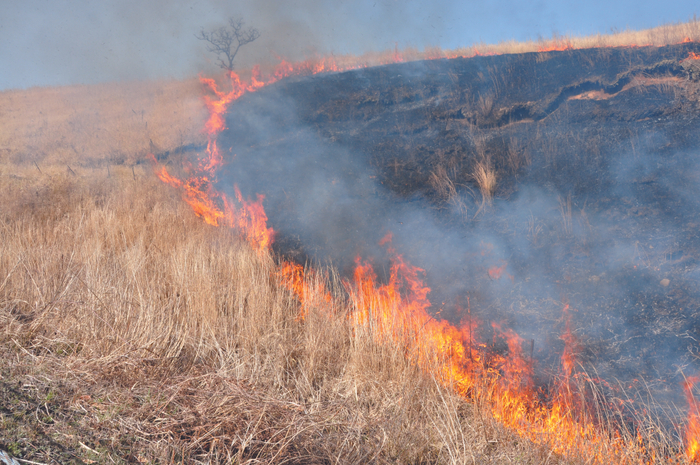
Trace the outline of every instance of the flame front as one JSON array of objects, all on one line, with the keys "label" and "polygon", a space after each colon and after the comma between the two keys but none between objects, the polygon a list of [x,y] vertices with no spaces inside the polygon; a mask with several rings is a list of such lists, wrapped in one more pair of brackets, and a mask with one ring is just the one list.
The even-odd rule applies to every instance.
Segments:
[{"label": "flame front", "polygon": [[[497,337],[506,341],[508,350],[506,355],[495,354],[473,337],[478,322],[469,321],[459,328],[444,320],[437,320],[428,313],[430,303],[427,297],[430,290],[422,281],[423,270],[407,263],[391,246],[388,250],[393,260],[387,284],[378,284],[376,275],[370,263],[357,257],[353,282],[345,282],[354,307],[353,319],[358,327],[370,329],[378,340],[416,349],[413,355],[420,366],[434,375],[447,386],[451,386],[466,397],[486,400],[493,416],[522,436],[534,442],[548,444],[557,454],[583,453],[594,462],[601,462],[604,451],[619,450],[621,445],[611,438],[600,435],[573,401],[573,391],[568,382],[573,370],[573,348],[566,351],[563,360],[564,379],[555,399],[546,404],[541,402],[532,380],[534,360],[522,351],[525,341],[511,329],[505,329],[496,323],[492,324]],[[568,345],[574,345],[569,336],[565,336]]]},{"label": "flame front", "polygon": [[690,377],[685,381],[684,386],[686,397],[689,407],[688,422],[685,435],[686,445],[686,456],[691,463],[700,463],[700,408],[693,392],[695,385],[700,381],[700,377]]}]

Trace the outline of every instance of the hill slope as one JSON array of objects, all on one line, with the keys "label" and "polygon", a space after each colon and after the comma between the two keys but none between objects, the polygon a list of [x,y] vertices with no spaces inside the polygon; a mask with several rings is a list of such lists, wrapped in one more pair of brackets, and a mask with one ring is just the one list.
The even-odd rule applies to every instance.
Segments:
[{"label": "hill slope", "polygon": [[695,371],[698,328],[700,242],[696,233],[700,220],[700,205],[695,194],[700,173],[696,155],[700,140],[698,62],[699,45],[690,43],[661,47],[604,48],[416,62],[283,81],[241,98],[232,106],[218,143],[232,156],[219,187],[226,189],[238,184],[246,195],[264,193],[267,214],[278,235],[277,250],[300,259],[330,260],[344,272],[351,273],[357,255],[385,263],[386,251],[378,243],[388,233],[393,233],[393,246],[414,264],[426,270],[435,312],[457,324],[464,315],[458,303],[470,296],[473,313],[483,322],[482,338],[492,340],[491,321],[507,325],[532,342],[544,381],[564,350],[562,308],[568,303],[575,311],[572,322],[580,347],[580,363],[610,379],[621,378],[628,384],[643,376],[658,394],[682,403],[680,367]]},{"label": "hill slope", "polygon": [[[390,273],[386,234],[393,233],[392,246],[426,271],[433,315],[479,328],[479,338],[492,354],[515,352],[496,327],[519,331],[529,361],[536,360],[537,395],[546,399],[566,348],[574,348],[578,366],[631,383],[592,384],[623,405],[619,424],[639,426],[598,445],[601,462],[685,459],[683,431],[660,428],[658,417],[685,426],[684,412],[663,412],[663,400],[679,401],[679,367],[687,373],[697,367],[697,161],[697,85],[694,61],[684,61],[698,46],[686,44],[670,47],[565,51],[410,63],[282,81],[236,101],[227,117],[228,130],[218,138],[228,161],[218,187],[231,190],[237,182],[246,195],[266,194],[265,207],[278,234],[276,250],[297,259],[331,260],[347,277],[357,256],[372,257],[382,280]],[[118,90],[92,88],[75,114],[61,96],[80,94],[80,88],[2,93],[12,104],[1,142],[0,209],[0,448],[33,462],[90,463],[174,462],[367,463],[590,463],[583,434],[563,457],[544,439],[536,442],[500,424],[490,407],[492,384],[466,399],[440,383],[441,356],[434,371],[420,369],[420,336],[397,345],[372,325],[358,326],[347,284],[331,270],[308,272],[303,283],[314,298],[300,302],[275,256],[256,253],[234,233],[205,224],[170,189],[152,176],[140,157],[155,145],[164,164],[179,162],[172,149],[200,144],[201,104],[195,102],[192,83],[174,83],[186,89],[184,103],[147,90],[143,114]],[[642,416],[625,406],[651,391],[657,396]],[[22,108],[60,108],[56,119],[21,112]],[[168,114],[189,107],[171,125]],[[648,384],[633,381],[641,373]]]}]

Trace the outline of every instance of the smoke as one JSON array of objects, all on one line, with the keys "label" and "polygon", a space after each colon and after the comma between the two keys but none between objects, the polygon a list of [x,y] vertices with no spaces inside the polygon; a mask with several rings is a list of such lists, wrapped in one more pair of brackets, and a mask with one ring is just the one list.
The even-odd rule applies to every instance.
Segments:
[{"label": "smoke", "polygon": [[[14,2],[4,6],[0,22],[0,40],[4,44],[0,53],[0,89],[27,87],[37,85],[59,85],[108,81],[189,77],[201,72],[209,74],[217,71],[215,58],[195,36],[203,28],[207,30],[225,25],[229,17],[239,17],[262,33],[259,40],[243,48],[237,58],[237,66],[244,68],[283,57],[294,61],[314,54],[341,53],[360,53],[367,50],[392,48],[395,44],[421,46],[441,43],[436,32],[444,29],[442,22],[418,1],[338,2],[315,0],[288,2],[258,1],[231,2],[220,0],[181,2],[154,1],[148,2],[133,1],[101,2],[60,0],[53,2],[38,1]],[[430,7],[447,15],[452,9],[450,3],[442,1]]]},{"label": "smoke", "polygon": [[691,0],[674,2],[661,10],[652,2],[625,1],[612,4],[599,1],[569,4],[560,1],[546,0],[531,4],[494,0],[483,2],[457,2],[453,0],[362,0],[358,1],[326,0],[300,0],[285,2],[266,0],[232,2],[224,0],[192,0],[184,2],[122,0],[97,2],[87,0],[21,1],[4,1],[0,27],[0,89],[113,81],[189,77],[201,72],[209,74],[217,71],[215,59],[195,37],[201,28],[209,29],[225,25],[228,17],[240,17],[261,32],[260,39],[241,50],[236,64],[243,68],[281,56],[294,60],[317,54],[358,54],[406,46],[455,48],[479,42],[495,43],[510,40],[526,40],[558,33],[580,35],[604,32],[614,29],[654,27],[661,23],[687,20],[698,8]]},{"label": "smoke", "polygon": [[[513,76],[528,75],[530,66],[538,66],[534,57],[493,58],[394,65],[339,74],[289,79],[237,100],[231,109],[218,146],[231,155],[219,187],[230,190],[237,183],[246,197],[263,192],[271,226],[279,232],[277,250],[302,262],[330,263],[350,277],[356,257],[372,260],[381,279],[388,276],[390,258],[380,240],[391,232],[396,250],[425,271],[433,312],[457,325],[464,319],[464,303],[469,297],[472,314],[482,322],[482,339],[491,340],[490,321],[515,330],[525,339],[533,341],[540,376],[557,371],[564,343],[560,338],[567,322],[562,309],[569,304],[573,332],[583,348],[576,358],[593,373],[610,380],[644,378],[659,396],[670,390],[674,394],[666,399],[680,401],[680,371],[694,371],[699,335],[693,303],[700,301],[697,226],[700,222],[700,205],[697,198],[699,164],[693,154],[698,141],[682,118],[651,122],[647,118],[625,121],[641,107],[652,106],[662,113],[673,106],[673,96],[651,90],[636,99],[614,101],[618,114],[601,114],[598,102],[572,101],[539,120],[477,128],[461,120],[483,95],[494,95],[489,73],[513,72]],[[491,205],[484,203],[471,173],[475,162],[486,154],[499,172],[499,192]],[[554,94],[567,83],[552,79],[546,83],[504,85],[494,107],[516,104],[519,98],[532,100],[535,90]],[[439,165],[451,166],[457,191],[450,202],[439,201],[429,180]],[[512,140],[519,140],[520,157],[530,156],[531,164],[512,171],[502,158]],[[569,69],[583,51],[557,55],[559,69]],[[613,68],[626,57],[614,57],[604,64]]]}]

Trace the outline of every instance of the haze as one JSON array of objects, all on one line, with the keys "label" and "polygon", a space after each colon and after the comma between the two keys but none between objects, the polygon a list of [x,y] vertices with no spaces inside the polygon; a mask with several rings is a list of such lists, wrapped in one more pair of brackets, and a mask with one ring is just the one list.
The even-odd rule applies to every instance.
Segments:
[{"label": "haze", "polygon": [[241,51],[237,63],[241,67],[282,57],[296,60],[313,54],[356,53],[406,46],[455,48],[479,42],[492,43],[513,39],[522,40],[551,37],[553,33],[580,35],[653,27],[664,23],[686,21],[700,10],[695,1],[683,0],[672,2],[626,0],[617,2],[589,1],[584,3],[543,0],[528,3],[505,0],[471,1],[439,0],[295,0],[283,2],[267,0],[246,0],[235,3],[223,0],[153,1],[24,0],[4,0],[0,21],[0,89],[20,88],[129,80],[189,77],[201,72],[208,74],[216,71],[215,61],[195,35],[203,27],[207,29],[224,24],[228,16],[239,16],[261,31],[261,38]]}]

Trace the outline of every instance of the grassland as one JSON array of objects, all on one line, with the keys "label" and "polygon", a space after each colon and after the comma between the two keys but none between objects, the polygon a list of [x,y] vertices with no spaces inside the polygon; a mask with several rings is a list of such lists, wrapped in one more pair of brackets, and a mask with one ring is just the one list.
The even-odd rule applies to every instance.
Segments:
[{"label": "grassland", "polygon": [[502,463],[508,457],[540,464],[549,452],[521,441],[469,403],[434,382],[404,355],[412,349],[378,343],[371,334],[353,332],[342,295],[334,303],[314,306],[301,321],[297,302],[276,279],[275,259],[257,254],[230,231],[205,225],[167,188],[145,171],[113,166],[109,178],[105,169],[74,168],[74,175],[61,166],[43,166],[41,174],[31,165],[2,176],[2,227],[0,231],[0,339],[2,343],[0,425],[0,447],[22,458],[43,463],[283,463],[461,463],[467,459],[483,463]]},{"label": "grassland", "polygon": [[207,113],[201,102],[202,89],[197,78],[183,81],[133,82],[59,87],[33,88],[26,90],[8,90],[0,93],[0,155],[3,165],[32,164],[98,166],[134,164],[144,160],[149,151],[162,152],[188,144],[205,143],[206,137],[201,133]]},{"label": "grassland", "polygon": [[[464,400],[419,368],[412,357],[417,348],[380,342],[370,328],[359,332],[349,319],[349,302],[332,269],[313,274],[307,285],[332,288],[334,300],[311,303],[301,320],[300,305],[284,284],[276,257],[256,253],[232,231],[205,225],[143,162],[148,151],[163,152],[206,140],[200,132],[205,116],[197,80],[178,82],[144,82],[0,92],[0,395],[0,448],[24,459],[42,463],[586,463],[588,456],[559,457],[545,446],[526,441],[499,424],[481,404],[489,399]],[[700,39],[696,21],[618,36],[627,41]],[[592,45],[620,45],[614,35],[590,38]],[[674,442],[659,441],[659,451]],[[520,45],[510,44],[509,52],[520,51]],[[633,464],[651,456],[630,458]]]}]

